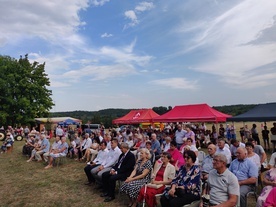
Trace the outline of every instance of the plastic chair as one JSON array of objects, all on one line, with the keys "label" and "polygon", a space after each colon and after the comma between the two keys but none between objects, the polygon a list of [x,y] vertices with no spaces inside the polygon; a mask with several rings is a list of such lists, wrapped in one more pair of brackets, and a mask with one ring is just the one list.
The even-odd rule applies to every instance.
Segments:
[{"label": "plastic chair", "polygon": [[256,203],[257,202],[258,196],[257,192],[258,186],[258,179],[257,177],[255,185],[253,189],[254,190],[249,191],[246,195],[245,202],[245,206],[248,206],[247,200],[250,195],[254,195],[255,199]]}]

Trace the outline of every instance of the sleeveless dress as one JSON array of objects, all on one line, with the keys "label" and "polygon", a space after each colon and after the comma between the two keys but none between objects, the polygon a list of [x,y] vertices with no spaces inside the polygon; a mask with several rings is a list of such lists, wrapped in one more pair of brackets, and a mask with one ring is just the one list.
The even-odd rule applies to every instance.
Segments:
[{"label": "sleeveless dress", "polygon": [[124,182],[121,187],[121,192],[123,192],[127,194],[130,198],[137,198],[138,195],[140,190],[145,184],[149,183],[150,179],[151,172],[152,168],[152,164],[150,160],[148,160],[142,165],[141,166],[142,160],[139,160],[137,163],[136,175],[141,175],[145,168],[149,170],[149,172],[144,178],[136,180],[129,182],[128,183]]}]

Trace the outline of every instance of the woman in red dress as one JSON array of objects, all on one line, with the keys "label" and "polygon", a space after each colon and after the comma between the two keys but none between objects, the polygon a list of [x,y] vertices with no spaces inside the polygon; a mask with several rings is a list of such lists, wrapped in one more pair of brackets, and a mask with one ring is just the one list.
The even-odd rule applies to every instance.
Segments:
[{"label": "woman in red dress", "polygon": [[148,206],[149,207],[155,207],[157,203],[156,202],[155,195],[158,194],[163,193],[164,189],[167,185],[169,186],[171,182],[175,177],[175,167],[171,164],[170,163],[171,158],[172,158],[170,153],[166,152],[164,152],[161,157],[161,159],[157,160],[154,167],[152,175],[152,179],[151,183],[146,186],[143,186],[140,191],[137,200],[138,202],[142,202],[144,198]]}]

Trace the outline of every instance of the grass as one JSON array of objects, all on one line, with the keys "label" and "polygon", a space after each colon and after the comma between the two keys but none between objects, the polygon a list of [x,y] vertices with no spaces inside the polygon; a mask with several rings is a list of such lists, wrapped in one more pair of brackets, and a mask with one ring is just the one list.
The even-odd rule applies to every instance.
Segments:
[{"label": "grass", "polygon": [[94,187],[83,185],[87,181],[83,169],[86,164],[77,162],[74,160],[68,159],[65,164],[44,171],[45,164],[43,163],[32,162],[28,163],[26,162],[27,158],[21,154],[22,146],[24,142],[15,141],[13,151],[11,154],[0,154],[0,181],[1,179],[0,186],[1,190],[0,197],[1,202],[0,206],[4,207],[17,206],[29,206],[27,207],[35,206],[41,206],[45,207],[50,206],[81,206],[100,207],[123,206],[127,204],[127,199],[125,195],[117,196],[116,199],[108,203],[104,203],[102,198],[99,196],[101,191],[94,189]]}]

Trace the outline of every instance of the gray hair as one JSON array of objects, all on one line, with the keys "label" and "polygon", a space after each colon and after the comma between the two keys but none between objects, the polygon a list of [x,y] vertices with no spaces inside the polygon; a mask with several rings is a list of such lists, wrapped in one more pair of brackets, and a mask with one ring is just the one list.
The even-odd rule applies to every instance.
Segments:
[{"label": "gray hair", "polygon": [[225,155],[221,153],[216,153],[214,156],[214,158],[218,158],[218,159],[226,164],[227,164],[227,159]]},{"label": "gray hair", "polygon": [[122,144],[121,142],[121,148],[129,149],[129,145],[128,144],[123,142]]}]

